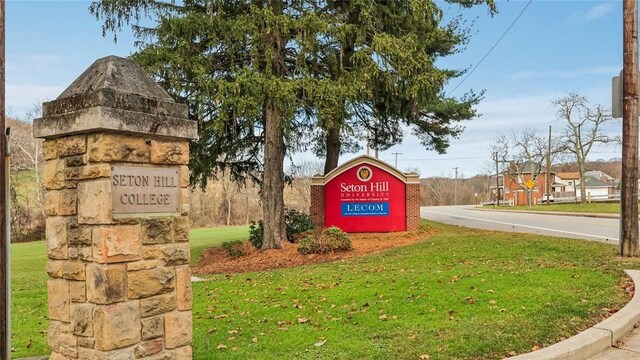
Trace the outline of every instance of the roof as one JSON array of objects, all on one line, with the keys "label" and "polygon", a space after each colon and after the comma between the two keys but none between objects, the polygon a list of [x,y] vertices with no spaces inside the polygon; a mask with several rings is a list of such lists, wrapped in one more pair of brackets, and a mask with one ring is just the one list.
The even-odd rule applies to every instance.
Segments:
[{"label": "roof", "polygon": [[613,185],[602,181],[598,179],[594,178],[588,178],[585,182],[585,186],[588,187],[613,187]]},{"label": "roof", "polygon": [[559,177],[560,179],[567,180],[576,180],[580,179],[580,177],[579,172],[558,172],[557,174],[556,172],[556,177]]},{"label": "roof", "polygon": [[361,155],[346,162],[340,165],[336,168],[325,175],[314,175],[312,178],[312,185],[324,185],[342,173],[352,168],[361,164],[369,164],[377,167],[385,171],[406,183],[419,183],[419,178],[417,174],[413,173],[403,173],[387,163],[376,158],[366,155]]}]

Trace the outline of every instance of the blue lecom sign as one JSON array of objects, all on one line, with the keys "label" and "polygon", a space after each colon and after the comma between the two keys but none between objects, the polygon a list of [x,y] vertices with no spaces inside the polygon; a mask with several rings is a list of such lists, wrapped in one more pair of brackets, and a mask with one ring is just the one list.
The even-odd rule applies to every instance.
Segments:
[{"label": "blue lecom sign", "polygon": [[343,202],[341,205],[341,216],[389,216],[389,202]]}]

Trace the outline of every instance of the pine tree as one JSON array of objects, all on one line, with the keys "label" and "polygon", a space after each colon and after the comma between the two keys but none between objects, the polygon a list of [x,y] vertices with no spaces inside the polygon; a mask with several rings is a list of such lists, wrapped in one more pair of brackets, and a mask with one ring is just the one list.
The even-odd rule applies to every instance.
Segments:
[{"label": "pine tree", "polygon": [[[321,145],[334,168],[343,143],[352,144],[370,124],[371,117],[378,117],[376,131],[380,143],[391,144],[401,140],[400,123],[412,125],[424,144],[440,150],[446,149],[446,137],[459,131],[451,122],[471,118],[475,113],[471,107],[479,99],[474,95],[467,99],[444,98],[440,91],[448,79],[460,75],[458,71],[437,69],[434,64],[435,58],[452,53],[466,38],[457,21],[441,27],[443,14],[431,0],[393,1],[367,0],[338,1],[286,0],[185,0],[181,2],[149,0],[104,0],[93,2],[89,10],[102,22],[105,34],[131,23],[140,50],[132,57],[155,76],[176,100],[188,103],[191,118],[198,121],[200,138],[191,144],[192,183],[203,182],[225,168],[237,181],[249,177],[261,183],[264,226],[263,248],[283,248],[285,239],[283,188],[285,181],[283,166],[285,156],[317,142],[315,128],[321,128],[320,137],[327,142]],[[451,0],[466,7],[487,2],[493,11],[493,0]]]}]

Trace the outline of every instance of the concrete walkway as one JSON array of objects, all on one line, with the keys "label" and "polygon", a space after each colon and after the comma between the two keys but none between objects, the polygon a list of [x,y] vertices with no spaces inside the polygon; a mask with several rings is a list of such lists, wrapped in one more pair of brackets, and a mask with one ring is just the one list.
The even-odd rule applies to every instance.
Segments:
[{"label": "concrete walkway", "polygon": [[588,358],[588,360],[636,360],[640,359],[640,328],[637,328],[640,324],[636,324],[636,328],[614,346],[604,352]]}]

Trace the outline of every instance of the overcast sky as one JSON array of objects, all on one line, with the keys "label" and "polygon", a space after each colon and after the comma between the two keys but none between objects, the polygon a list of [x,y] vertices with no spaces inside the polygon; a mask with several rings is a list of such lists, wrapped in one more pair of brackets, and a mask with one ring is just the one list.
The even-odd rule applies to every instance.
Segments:
[{"label": "overcast sky", "polygon": [[[466,129],[459,139],[453,140],[446,155],[424,150],[416,139],[407,134],[404,143],[380,154],[381,159],[394,165],[394,152],[398,152],[398,169],[418,168],[422,176],[454,176],[454,167],[458,167],[459,176],[469,177],[486,170],[490,157],[489,145],[497,135],[528,127],[546,132],[551,124],[554,133],[559,132],[564,124],[556,116],[550,101],[574,91],[586,96],[593,102],[610,107],[611,77],[617,75],[622,67],[622,1],[552,1],[498,1],[499,14],[491,18],[485,6],[462,10],[441,1],[437,2],[450,15],[461,11],[465,19],[473,23],[471,41],[462,52],[438,62],[443,67],[475,69],[466,80],[454,79],[445,90],[459,97],[471,89],[485,92],[485,97],[478,107],[481,116],[465,123]],[[127,56],[134,51],[133,38],[126,32],[118,34],[118,43],[114,45],[112,36],[102,37],[101,24],[88,13],[89,1],[26,1],[8,0],[6,4],[7,64],[7,110],[10,116],[24,117],[34,105],[55,98],[96,59],[109,55]],[[590,159],[607,159],[621,156],[619,146],[595,148]],[[612,134],[621,132],[619,123],[614,123],[606,130]],[[297,160],[314,160],[311,155],[301,154]],[[342,161],[360,154],[343,156]]]}]

